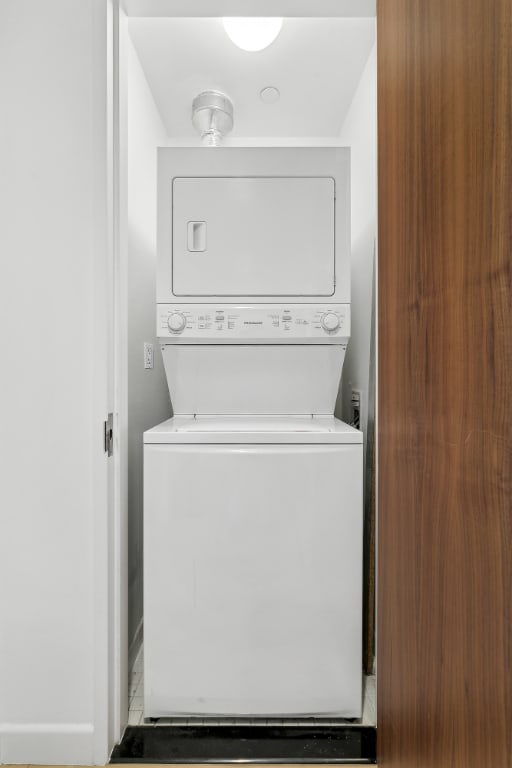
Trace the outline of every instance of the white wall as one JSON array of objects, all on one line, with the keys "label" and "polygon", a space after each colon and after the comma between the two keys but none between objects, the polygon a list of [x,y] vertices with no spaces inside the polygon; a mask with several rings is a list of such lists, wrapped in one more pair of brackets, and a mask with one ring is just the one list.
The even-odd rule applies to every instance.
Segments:
[{"label": "white wall", "polygon": [[[140,630],[142,619],[143,493],[142,432],[171,416],[169,396],[159,347],[155,336],[156,322],[156,254],[157,165],[156,147],[167,144],[167,137],[136,52],[128,35],[126,44],[128,132],[128,466],[129,541],[128,571],[129,575],[128,610],[130,656],[132,661],[141,638]],[[154,370],[143,368],[143,342],[154,342]]]},{"label": "white wall", "polygon": [[342,144],[351,147],[351,304],[352,334],[347,350],[344,366],[342,386],[342,418],[349,422],[351,417],[351,388],[362,390],[361,425],[366,438],[368,410],[372,292],[372,281],[377,214],[377,185],[376,130],[377,126],[376,103],[376,50],[374,46],[370,54],[342,128],[340,138]]},{"label": "white wall", "polygon": [[[16,763],[101,763],[107,758],[105,692],[96,686],[106,657],[106,559],[104,549],[94,550],[95,525],[105,518],[107,460],[103,452],[101,428],[106,409],[106,316],[104,298],[107,245],[105,213],[106,123],[106,4],[97,0],[2,0],[0,7],[0,193],[1,227],[0,327],[2,358],[0,409],[0,506],[2,521],[0,541],[0,761]],[[105,642],[97,653],[102,636]]]}]

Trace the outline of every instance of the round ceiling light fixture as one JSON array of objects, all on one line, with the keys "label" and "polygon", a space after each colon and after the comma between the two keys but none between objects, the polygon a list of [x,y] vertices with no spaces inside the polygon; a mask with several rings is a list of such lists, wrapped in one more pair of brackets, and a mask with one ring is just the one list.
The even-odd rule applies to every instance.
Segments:
[{"label": "round ceiling light fixture", "polygon": [[282,27],[283,19],[278,17],[229,17],[223,19],[223,24],[227,34],[234,44],[245,51],[254,52],[262,50],[269,46],[277,37]]}]

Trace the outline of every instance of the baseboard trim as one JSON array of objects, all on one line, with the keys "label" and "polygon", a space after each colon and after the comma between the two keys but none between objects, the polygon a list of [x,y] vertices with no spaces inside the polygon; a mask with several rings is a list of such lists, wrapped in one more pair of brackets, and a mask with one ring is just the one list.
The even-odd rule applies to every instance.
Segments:
[{"label": "baseboard trim", "polygon": [[59,723],[55,724],[39,723],[5,723],[0,726],[0,762],[5,764],[90,765],[94,762],[94,728],[92,724],[86,723]]}]

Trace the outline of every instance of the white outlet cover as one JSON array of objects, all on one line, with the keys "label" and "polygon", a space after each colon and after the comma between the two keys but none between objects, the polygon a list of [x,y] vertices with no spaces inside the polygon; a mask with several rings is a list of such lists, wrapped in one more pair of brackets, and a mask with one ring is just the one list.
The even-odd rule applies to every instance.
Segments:
[{"label": "white outlet cover", "polygon": [[144,343],[144,369],[153,369],[153,353],[154,347],[153,343]]}]

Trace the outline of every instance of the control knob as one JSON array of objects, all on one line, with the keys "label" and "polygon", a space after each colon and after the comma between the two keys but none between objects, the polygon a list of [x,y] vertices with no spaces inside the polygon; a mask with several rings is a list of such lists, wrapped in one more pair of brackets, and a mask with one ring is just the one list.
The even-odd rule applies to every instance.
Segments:
[{"label": "control knob", "polygon": [[186,326],[187,319],[182,313],[176,312],[169,315],[168,320],[168,326],[171,332],[175,333],[179,333],[183,331]]},{"label": "control knob", "polygon": [[337,330],[340,325],[340,320],[337,314],[333,312],[328,312],[322,316],[321,320],[321,324],[324,330],[332,332]]}]

